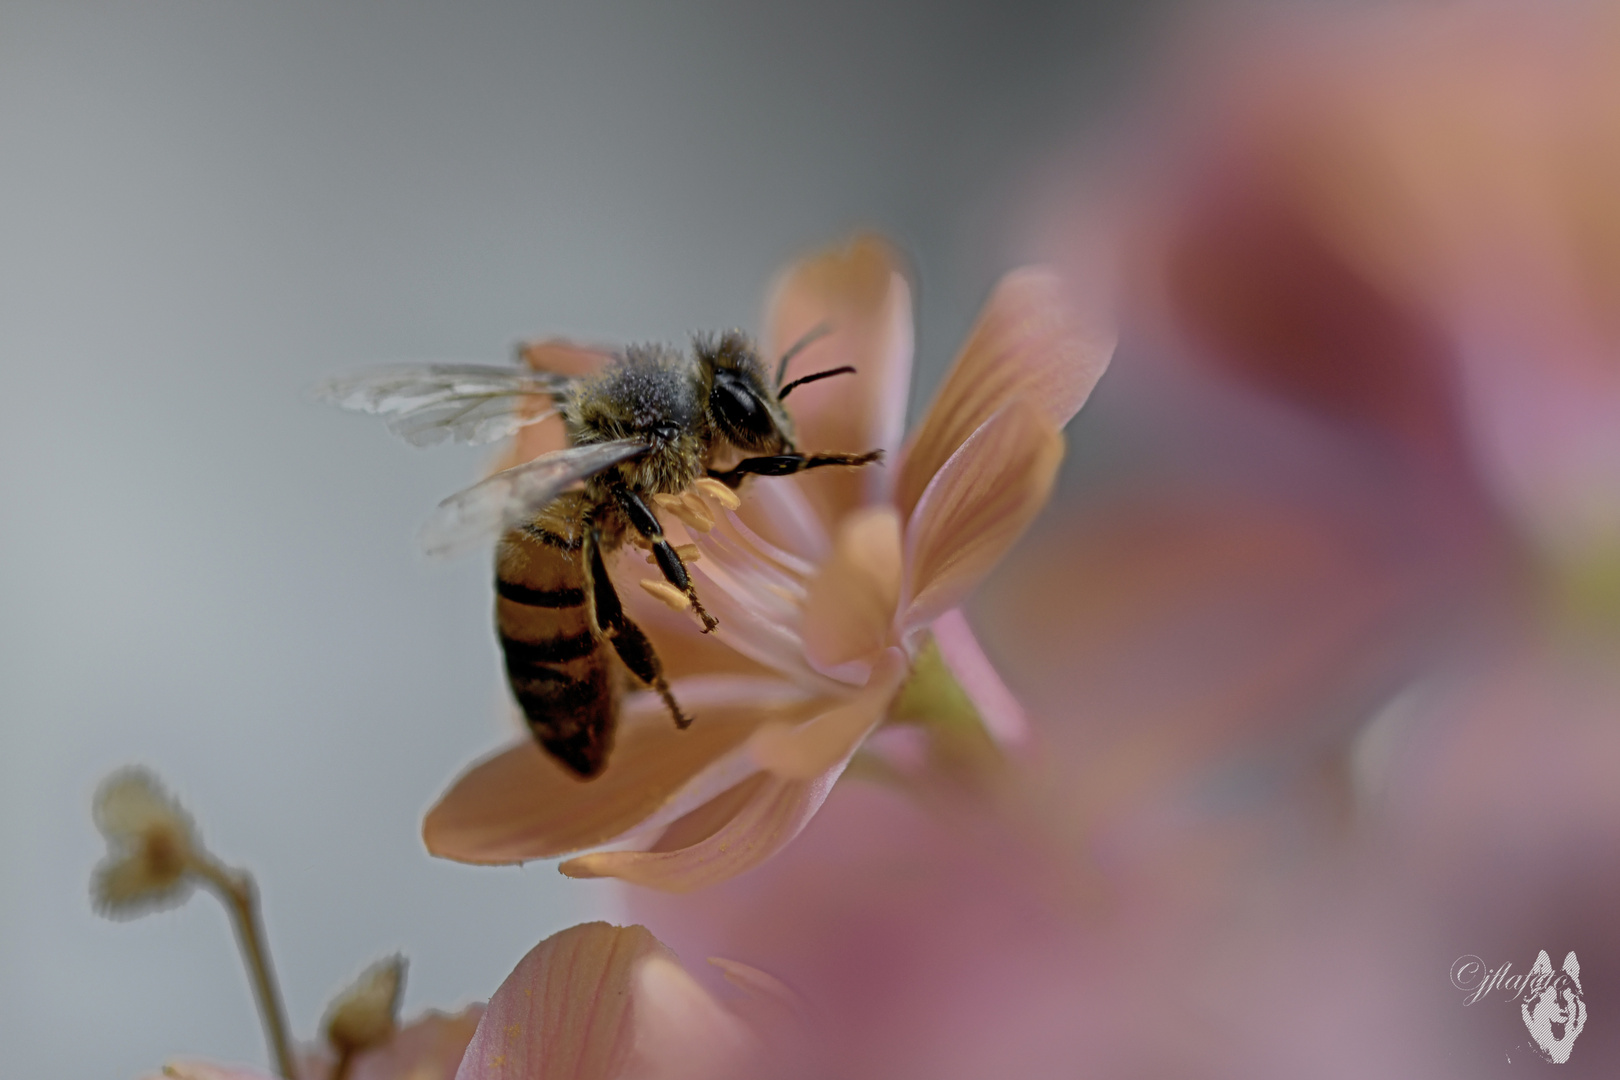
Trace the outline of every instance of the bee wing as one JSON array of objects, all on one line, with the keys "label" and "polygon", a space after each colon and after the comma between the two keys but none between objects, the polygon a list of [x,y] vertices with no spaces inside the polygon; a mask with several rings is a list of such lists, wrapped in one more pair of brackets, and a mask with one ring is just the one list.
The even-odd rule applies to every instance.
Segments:
[{"label": "bee wing", "polygon": [[487,540],[530,519],[571,485],[645,452],[649,445],[640,439],[625,439],[574,446],[547,454],[496,474],[444,500],[422,529],[422,546],[431,556],[450,555]]},{"label": "bee wing", "polygon": [[535,409],[532,398],[545,396],[555,402],[576,379],[556,373],[490,365],[420,364],[377,367],[327,379],[314,388],[314,397],[349,410],[383,415],[389,429],[419,447],[449,440],[483,444],[504,438],[555,413],[555,407]]}]

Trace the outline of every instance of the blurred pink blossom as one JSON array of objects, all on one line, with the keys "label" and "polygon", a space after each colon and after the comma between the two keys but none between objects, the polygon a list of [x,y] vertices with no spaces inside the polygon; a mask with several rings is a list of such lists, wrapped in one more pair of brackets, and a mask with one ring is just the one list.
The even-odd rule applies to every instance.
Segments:
[{"label": "blurred pink blossom", "polygon": [[[1447,971],[1465,953],[1526,965],[1539,951],[1577,951],[1589,982],[1620,969],[1620,863],[1620,464],[1620,21],[1613,6],[1525,4],[1267,14],[1183,50],[1156,121],[1130,153],[1111,195],[1087,201],[1063,227],[1108,242],[1126,334],[1101,423],[1117,430],[1122,466],[1044,526],[992,581],[974,615],[980,640],[1029,709],[1039,748],[1006,784],[958,789],[907,772],[903,746],[869,772],[892,783],[842,786],[783,858],[693,899],[631,893],[636,914],[678,950],[744,956],[791,981],[823,1014],[837,1077],[1497,1075],[1531,1056],[1517,1007],[1465,1006]],[[1595,1008],[1565,1068],[1600,1076],[1620,1051]]]}]

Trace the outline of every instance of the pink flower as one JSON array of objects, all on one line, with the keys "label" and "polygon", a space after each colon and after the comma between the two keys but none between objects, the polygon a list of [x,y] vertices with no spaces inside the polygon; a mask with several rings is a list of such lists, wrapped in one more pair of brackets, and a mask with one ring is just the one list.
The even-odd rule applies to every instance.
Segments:
[{"label": "pink flower", "polygon": [[[788,480],[755,480],[736,511],[711,501],[712,531],[687,530],[702,556],[695,566],[698,591],[721,625],[713,637],[632,589],[620,588],[657,647],[677,697],[699,721],[686,731],[675,731],[658,702],[636,694],[625,702],[612,765],[589,785],[567,777],[525,739],[471,768],[429,813],[423,831],[430,852],[472,863],[515,862],[616,845],[565,861],[562,872],[579,877],[609,876],[664,890],[686,891],[725,880],[769,858],[804,828],[867,735],[894,714],[899,693],[925,651],[937,648],[989,726],[1006,733],[1018,726],[1016,709],[955,609],[1017,539],[1046,502],[1062,452],[1061,427],[1083,403],[1106,364],[1113,342],[1070,316],[1057,279],[1041,269],[1015,272],[1000,282],[922,425],[900,446],[911,353],[910,292],[887,246],[863,237],[844,250],[814,256],[788,270],[773,297],[763,353],[777,356],[819,324],[833,332],[801,354],[824,368],[851,364],[857,375],[805,385],[790,401],[800,446],[819,452],[887,451],[886,468],[821,470]],[[544,363],[578,363],[580,351],[542,345],[535,353]],[[557,434],[541,426],[514,454],[544,450]],[[633,554],[614,569],[621,584],[634,567]],[[929,678],[950,678],[944,666],[929,664]]]}]

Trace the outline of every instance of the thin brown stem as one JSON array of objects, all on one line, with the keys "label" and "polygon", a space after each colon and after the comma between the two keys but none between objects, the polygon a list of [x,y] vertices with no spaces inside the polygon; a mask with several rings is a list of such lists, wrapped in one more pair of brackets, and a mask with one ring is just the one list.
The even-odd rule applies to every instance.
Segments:
[{"label": "thin brown stem", "polygon": [[251,876],[244,871],[230,869],[207,857],[196,864],[196,872],[220,897],[231,914],[238,941],[254,991],[269,1047],[276,1061],[278,1073],[286,1080],[298,1080],[283,1004],[274,976],[258,906],[257,891]]}]

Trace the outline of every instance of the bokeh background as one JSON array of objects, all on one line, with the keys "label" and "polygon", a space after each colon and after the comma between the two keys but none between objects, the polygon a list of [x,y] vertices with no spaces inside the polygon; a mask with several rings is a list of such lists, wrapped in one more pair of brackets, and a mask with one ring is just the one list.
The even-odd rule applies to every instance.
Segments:
[{"label": "bokeh background", "polygon": [[[913,261],[920,328],[913,412],[930,393],[996,275],[1043,246],[1038,206],[1056,175],[1083,168],[1089,139],[1129,94],[1175,4],[1142,0],[1056,3],[447,3],[111,4],[0,2],[0,855],[0,1075],[132,1077],[175,1054],[262,1062],[262,1039],[223,913],[210,900],[121,926],[91,914],[86,880],[103,847],[89,820],[89,796],[103,774],[132,760],[156,768],[195,813],[218,854],[257,873],[293,1026],[308,1037],[328,996],[372,958],[400,949],[411,958],[406,1011],[484,998],[540,936],[619,906],[607,888],[560,879],[550,864],[479,871],[428,860],[415,832],[421,811],[460,766],[504,736],[486,569],[477,559],[439,566],[418,557],[411,538],[428,508],[480,468],[475,450],[412,451],[369,422],[308,404],[300,394],[321,375],[355,364],[404,359],[500,360],[521,337],[558,333],[605,341],[679,337],[709,327],[756,324],[770,275],[791,257],[864,226],[890,234]],[[1108,383],[1071,436],[1070,493],[1112,468]]]}]

